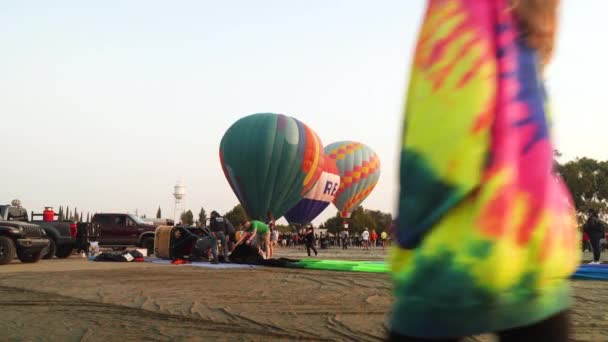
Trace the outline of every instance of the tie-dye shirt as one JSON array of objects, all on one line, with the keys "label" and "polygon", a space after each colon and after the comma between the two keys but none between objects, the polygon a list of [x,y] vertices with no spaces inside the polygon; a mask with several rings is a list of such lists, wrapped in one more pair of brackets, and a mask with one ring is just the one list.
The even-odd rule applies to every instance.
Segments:
[{"label": "tie-dye shirt", "polygon": [[414,57],[405,116],[401,156],[399,218],[396,233],[397,246],[392,249],[390,259],[395,286],[396,301],[391,321],[391,330],[404,335],[423,337],[453,337],[507,329],[537,322],[565,310],[569,305],[569,276],[579,263],[578,237],[570,198],[562,181],[553,174],[553,149],[550,141],[544,87],[541,81],[536,53],[521,40],[507,0],[430,0]]}]

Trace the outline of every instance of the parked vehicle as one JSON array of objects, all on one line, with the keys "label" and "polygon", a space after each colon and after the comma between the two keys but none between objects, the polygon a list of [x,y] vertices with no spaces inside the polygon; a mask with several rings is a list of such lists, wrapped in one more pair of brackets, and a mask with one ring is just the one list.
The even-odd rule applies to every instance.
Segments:
[{"label": "parked vehicle", "polygon": [[99,236],[99,245],[109,247],[119,247],[136,246],[146,248],[150,256],[154,250],[154,233],[157,226],[145,223],[141,218],[131,214],[111,213],[100,213],[94,215],[92,219],[92,224],[98,224],[100,229]]},{"label": "parked vehicle", "polygon": [[45,231],[46,237],[49,241],[49,245],[47,251],[43,257],[47,259],[56,256],[59,258],[65,258],[71,255],[76,243],[77,226],[75,222],[69,221],[56,221],[34,220],[34,217],[44,215],[32,213],[32,220],[29,220],[27,210],[21,207],[5,205],[0,207],[0,220],[11,221],[28,222],[37,225]]},{"label": "parked vehicle", "polygon": [[62,221],[53,220],[33,220],[37,216],[42,216],[45,214],[36,214],[32,212],[30,222],[38,225],[45,230],[50,241],[48,253],[43,257],[48,260],[54,256],[58,258],[65,258],[69,257],[76,246],[77,238],[77,225],[75,222],[66,220]]},{"label": "parked vehicle", "polygon": [[[47,249],[49,244],[45,231],[36,225],[24,222],[0,220],[0,265],[9,263],[14,259],[15,255],[23,262],[27,263],[31,263],[39,261]],[[4,206],[0,206],[0,216],[5,217],[5,211],[8,209]]]}]

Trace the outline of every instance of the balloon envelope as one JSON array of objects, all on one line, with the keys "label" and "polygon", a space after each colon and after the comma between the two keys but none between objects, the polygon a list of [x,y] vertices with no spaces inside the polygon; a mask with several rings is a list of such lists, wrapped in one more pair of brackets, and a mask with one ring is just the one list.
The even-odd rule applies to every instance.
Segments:
[{"label": "balloon envelope", "polygon": [[326,146],[324,150],[326,155],[335,160],[340,173],[341,181],[339,189],[333,202],[340,212],[342,217],[349,217],[353,210],[364,201],[374,188],[378,181],[380,176],[380,160],[374,151],[367,146],[361,143],[350,141],[341,141]]},{"label": "balloon envelope", "polygon": [[292,224],[308,224],[318,216],[334,199],[339,189],[340,181],[340,176],[335,161],[324,154],[324,167],[320,177],[316,184],[304,197],[296,206],[291,209],[284,215],[287,221]]},{"label": "balloon envelope", "polygon": [[321,173],[324,161],[321,141],[314,131],[297,119],[280,114],[260,113],[247,116],[236,121],[225,133],[220,144],[220,159],[224,173],[235,194],[251,219],[264,220],[269,210],[277,219],[302,199],[303,195],[315,185]]}]

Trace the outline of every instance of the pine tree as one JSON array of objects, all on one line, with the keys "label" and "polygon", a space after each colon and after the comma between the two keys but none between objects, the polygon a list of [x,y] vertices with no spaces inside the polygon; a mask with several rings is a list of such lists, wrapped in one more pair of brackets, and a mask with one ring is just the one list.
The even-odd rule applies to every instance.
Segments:
[{"label": "pine tree", "polygon": [[79,215],[77,211],[77,206],[74,210],[74,214],[71,219],[72,221],[77,222],[79,217]]},{"label": "pine tree", "polygon": [[187,211],[182,213],[180,217],[183,224],[191,226],[194,222],[193,212],[190,210]]},{"label": "pine tree", "polygon": [[162,215],[161,213],[161,209],[159,205],[156,215],[156,218],[159,219],[160,219]]},{"label": "pine tree", "polygon": [[59,209],[58,216],[58,220],[63,222],[64,218],[63,206],[60,206]]},{"label": "pine tree", "polygon": [[90,221],[90,214],[91,213],[87,212],[87,216],[86,221],[88,224]]},{"label": "pine tree", "polygon": [[83,212],[81,212],[79,218],[78,222],[83,222]]},{"label": "pine tree", "polygon": [[66,211],[64,215],[65,219],[68,220],[70,219],[70,213],[69,206],[66,206]]},{"label": "pine tree", "polygon": [[207,217],[206,214],[205,210],[202,206],[198,216],[198,221],[201,226],[205,226]]}]

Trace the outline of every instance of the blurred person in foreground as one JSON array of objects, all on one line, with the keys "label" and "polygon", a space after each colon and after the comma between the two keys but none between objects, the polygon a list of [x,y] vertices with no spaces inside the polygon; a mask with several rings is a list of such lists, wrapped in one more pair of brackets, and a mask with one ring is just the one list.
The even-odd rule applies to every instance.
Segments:
[{"label": "blurred person in foreground", "polygon": [[395,246],[391,250],[390,260],[396,299],[391,316],[389,341],[457,341],[466,336],[495,332],[502,341],[567,341],[569,321],[567,312],[571,304],[569,278],[580,262],[579,236],[569,195],[562,181],[553,172],[553,149],[550,140],[542,73],[553,52],[558,6],[558,0],[430,0],[414,56],[403,132],[400,173],[399,221],[395,230]]}]

